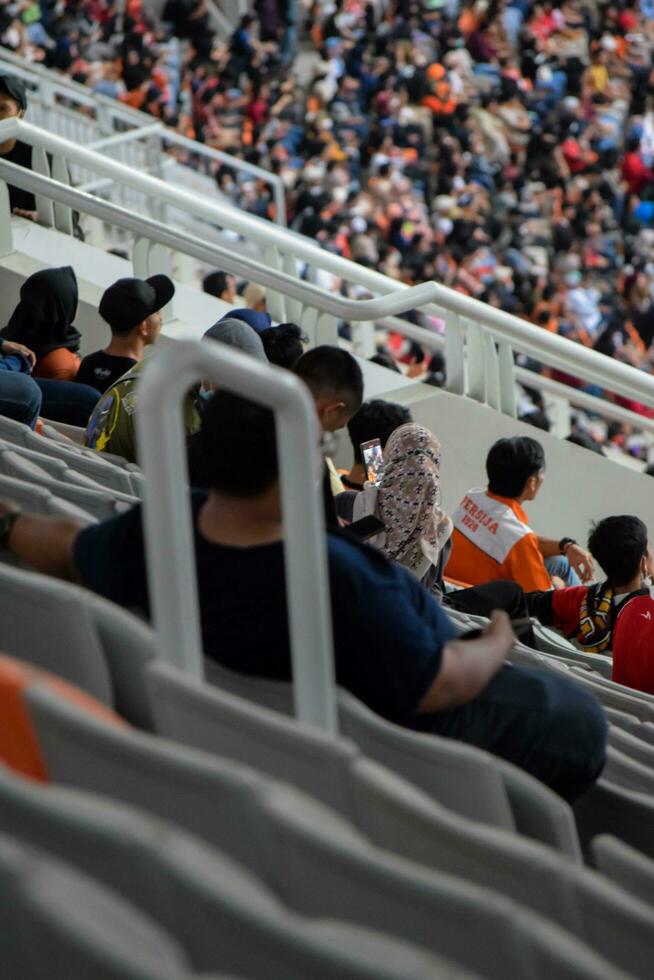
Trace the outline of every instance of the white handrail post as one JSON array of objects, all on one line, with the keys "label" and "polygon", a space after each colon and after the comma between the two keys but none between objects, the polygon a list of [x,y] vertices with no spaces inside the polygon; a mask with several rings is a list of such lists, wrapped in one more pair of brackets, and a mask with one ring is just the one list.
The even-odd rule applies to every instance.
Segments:
[{"label": "white handrail post", "polygon": [[464,335],[459,314],[453,311],[448,310],[445,314],[446,330],[445,334],[446,390],[452,393],[461,395],[465,393],[464,339]]},{"label": "white handrail post", "polygon": [[272,408],[275,413],[285,539],[284,552],[295,703],[297,719],[335,733],[336,727],[332,639],[327,570],[326,543],[320,481],[317,422],[313,403],[306,387],[292,373],[265,365],[218,343],[184,341],[157,351],[145,367],[139,385],[136,424],[139,454],[145,477],[144,518],[146,557],[154,622],[161,656],[201,677],[202,659],[186,455],[181,403],[191,385],[201,377]]},{"label": "white handrail post", "polygon": [[500,393],[500,409],[502,413],[512,417],[517,417],[517,410],[515,386],[515,369],[512,346],[507,342],[502,340],[497,343]]},{"label": "white handrail post", "polygon": [[500,410],[500,404],[501,400],[500,391],[500,374],[497,348],[494,336],[488,332],[484,332],[483,334],[486,387],[486,402],[493,410]]},{"label": "white handrail post", "polygon": [[0,256],[5,256],[14,252],[9,195],[7,184],[4,180],[0,180]]}]

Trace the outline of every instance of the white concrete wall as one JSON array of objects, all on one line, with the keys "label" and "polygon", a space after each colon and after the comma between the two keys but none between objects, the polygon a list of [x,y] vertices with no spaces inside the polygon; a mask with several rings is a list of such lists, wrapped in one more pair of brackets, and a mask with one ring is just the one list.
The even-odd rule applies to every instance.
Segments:
[{"label": "white concrete wall", "polygon": [[[109,328],[96,311],[103,292],[110,284],[119,278],[133,275],[131,263],[71,237],[39,226],[23,219],[13,218],[12,225],[15,252],[0,258],[0,327],[5,325],[19,298],[19,290],[25,278],[40,269],[53,266],[71,265],[75,269],[78,281],[80,301],[75,323],[82,335],[81,354],[85,355],[106,346],[110,336]],[[173,318],[164,325],[163,336],[176,339],[198,338],[229,309],[227,304],[192,287],[176,282],[176,292],[173,302]]]},{"label": "white concrete wall", "polygon": [[[532,526],[539,534],[559,538],[567,534],[582,542],[587,539],[591,522],[613,514],[635,514],[645,521],[654,536],[654,479],[627,467],[496,412],[469,399],[453,395],[425,385],[416,384],[393,391],[389,389],[384,397],[409,406],[415,420],[431,429],[440,440],[443,448],[442,483],[444,505],[451,512],[469,488],[486,486],[485,459],[489,448],[497,438],[524,435],[537,439],[544,447],[547,463],[546,479],[537,499],[525,506]],[[347,438],[340,437],[338,464],[349,465],[351,452]],[[390,385],[393,372],[388,372]]]}]

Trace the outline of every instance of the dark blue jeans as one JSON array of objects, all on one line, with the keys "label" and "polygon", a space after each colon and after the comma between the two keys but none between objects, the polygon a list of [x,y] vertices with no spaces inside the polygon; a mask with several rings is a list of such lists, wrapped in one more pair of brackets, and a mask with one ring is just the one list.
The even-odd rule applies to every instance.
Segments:
[{"label": "dark blue jeans", "polygon": [[41,391],[36,383],[29,375],[17,372],[0,371],[0,415],[19,421],[33,428],[40,413],[42,401]]},{"label": "dark blue jeans", "polygon": [[476,699],[458,708],[430,716],[428,723],[419,725],[437,734],[473,744],[505,759],[532,774],[571,803],[581,796],[598,778],[605,763],[607,727],[604,711],[594,695],[573,681],[548,671],[525,667],[505,665]]},{"label": "dark blue jeans", "polygon": [[97,390],[89,386],[71,382],[42,379],[34,379],[28,375],[18,372],[0,371],[0,415],[14,419],[33,428],[40,414],[47,419],[84,428],[100,396]]},{"label": "dark blue jeans", "polygon": [[92,413],[100,397],[100,393],[93,387],[72,381],[62,381],[46,379],[33,379],[41,392],[42,398],[41,415],[48,420],[85,428]]}]

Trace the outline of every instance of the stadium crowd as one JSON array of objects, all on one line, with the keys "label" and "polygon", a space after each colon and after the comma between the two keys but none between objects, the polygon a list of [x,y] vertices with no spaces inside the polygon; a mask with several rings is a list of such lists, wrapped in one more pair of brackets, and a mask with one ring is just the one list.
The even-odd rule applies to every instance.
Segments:
[{"label": "stadium crowd", "polygon": [[[649,372],[654,325],[654,105],[650,63],[654,34],[651,0],[569,0],[558,5],[517,0],[394,0],[380,3],[340,0],[298,11],[290,0],[261,0],[227,40],[216,37],[202,0],[167,0],[159,22],[139,0],[129,0],[123,12],[108,0],[51,3],[7,0],[0,5],[0,41],[26,58],[58,69],[91,87],[155,115],[186,134],[267,167],[284,177],[291,225],[332,250],[410,284],[432,278]],[[221,166],[214,175],[221,190],[246,210],[271,217],[274,207],[266,188]],[[425,351],[391,336],[390,355],[429,367]],[[301,80],[296,61],[298,29],[313,52]],[[526,399],[524,412],[545,425],[539,405]],[[630,434],[615,426],[606,438],[623,445]],[[642,406],[616,396],[619,403],[644,413]],[[183,41],[182,48],[167,43],[172,36]],[[338,291],[343,285],[333,278],[327,285]]]}]

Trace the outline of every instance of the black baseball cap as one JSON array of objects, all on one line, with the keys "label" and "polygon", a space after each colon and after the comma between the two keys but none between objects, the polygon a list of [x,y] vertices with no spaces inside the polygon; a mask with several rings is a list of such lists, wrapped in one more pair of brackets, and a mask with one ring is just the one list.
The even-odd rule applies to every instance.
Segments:
[{"label": "black baseball cap", "polygon": [[20,79],[12,75],[0,71],[0,92],[8,96],[16,102],[21,110],[25,110],[27,106],[27,91],[25,83]]},{"label": "black baseball cap", "polygon": [[152,314],[163,308],[173,297],[175,290],[173,281],[167,275],[156,275],[145,280],[134,278],[122,278],[106,289],[99,304],[99,314],[115,332],[128,332]]}]

